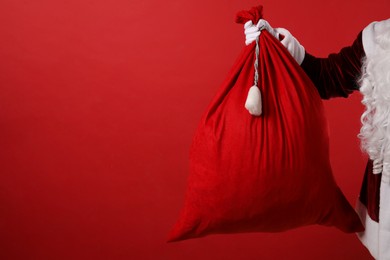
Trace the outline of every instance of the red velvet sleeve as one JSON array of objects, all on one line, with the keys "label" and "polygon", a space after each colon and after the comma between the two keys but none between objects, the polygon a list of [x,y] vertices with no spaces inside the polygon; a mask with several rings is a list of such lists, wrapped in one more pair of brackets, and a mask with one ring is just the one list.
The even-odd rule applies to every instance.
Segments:
[{"label": "red velvet sleeve", "polygon": [[301,65],[301,66],[314,83],[322,99],[328,99],[334,97],[346,97],[354,91],[360,89],[356,82],[361,73],[362,59],[365,56],[362,41],[362,32],[360,32],[357,38],[352,45],[344,48],[339,53],[331,54],[326,58],[318,58],[306,52],[305,57]]}]

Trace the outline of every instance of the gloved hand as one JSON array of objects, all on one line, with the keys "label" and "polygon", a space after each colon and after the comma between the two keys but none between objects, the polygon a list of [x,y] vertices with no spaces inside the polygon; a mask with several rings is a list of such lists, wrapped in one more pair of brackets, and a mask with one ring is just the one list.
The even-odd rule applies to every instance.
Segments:
[{"label": "gloved hand", "polygon": [[302,63],[305,56],[305,49],[291,33],[287,30],[283,28],[275,28],[277,29],[272,28],[266,20],[260,19],[256,25],[253,25],[252,21],[248,21],[244,26],[244,31],[246,38],[245,44],[248,45],[255,41],[257,37],[261,34],[260,28],[264,28],[276,38],[279,40],[279,36],[282,35],[283,38],[281,42],[287,49],[297,62],[299,65]]},{"label": "gloved hand", "polygon": [[252,21],[249,21],[244,24],[244,31],[246,38],[245,44],[248,45],[255,41],[257,37],[261,34],[261,29],[265,29],[275,37],[279,40],[279,34],[276,30],[272,28],[266,20],[262,19],[260,19],[256,25],[253,25]]},{"label": "gloved hand", "polygon": [[300,66],[305,56],[305,49],[293,35],[287,30],[283,28],[277,28],[275,29],[281,36],[282,34],[283,38],[281,42],[287,49]]}]

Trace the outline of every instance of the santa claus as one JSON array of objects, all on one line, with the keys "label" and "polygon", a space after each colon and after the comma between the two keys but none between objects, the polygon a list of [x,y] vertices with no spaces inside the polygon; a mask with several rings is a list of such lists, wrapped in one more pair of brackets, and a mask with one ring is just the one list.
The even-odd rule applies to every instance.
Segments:
[{"label": "santa claus", "polygon": [[352,45],[344,48],[339,53],[331,54],[326,58],[317,58],[305,51],[304,47],[284,28],[272,28],[267,21],[261,20],[255,25],[250,21],[244,25],[247,45],[251,44],[261,33],[260,28],[266,30],[279,39],[312,80],[317,88],[320,95],[324,100],[334,97],[346,97],[354,91],[359,90],[363,96],[362,102],[365,106],[365,111],[361,117],[362,125],[359,136],[362,148],[369,156],[362,186],[356,209],[365,227],[365,231],[357,234],[359,238],[375,258],[381,260],[390,260],[390,124],[390,19],[369,24],[361,31]]}]

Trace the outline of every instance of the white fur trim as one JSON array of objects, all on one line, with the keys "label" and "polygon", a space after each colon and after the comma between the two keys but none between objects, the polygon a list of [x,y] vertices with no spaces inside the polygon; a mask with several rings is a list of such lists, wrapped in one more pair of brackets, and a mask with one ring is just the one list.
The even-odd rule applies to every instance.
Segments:
[{"label": "white fur trim", "polygon": [[358,214],[360,217],[362,222],[365,227],[365,231],[357,234],[362,243],[363,243],[370,252],[375,259],[380,260],[390,260],[390,193],[390,184],[383,181],[382,180],[380,188],[380,198],[379,223],[372,220],[369,216],[367,212],[367,208],[358,200],[356,208]]},{"label": "white fur trim", "polygon": [[[379,224],[379,253],[378,260],[390,260],[390,184],[382,180],[380,190],[380,201]],[[382,177],[383,179],[383,174]]]},{"label": "white fur trim", "polygon": [[375,40],[374,42],[375,37],[374,30],[374,26],[376,22],[372,22],[374,23],[370,23],[367,27],[365,27],[362,33],[362,37],[363,47],[365,53],[367,57],[372,57],[375,52]]},{"label": "white fur trim", "polygon": [[377,37],[385,30],[390,30],[390,19],[386,19],[388,20],[379,21],[375,21],[371,23],[363,29],[362,36],[363,48],[365,52],[366,56],[370,58],[375,55],[376,52],[378,47],[377,42]]},{"label": "white fur trim", "polygon": [[287,30],[283,28],[276,28],[275,30],[280,34],[284,36],[284,37],[281,41],[281,42],[287,49],[297,62],[300,66],[301,65],[304,59],[305,55],[305,49],[293,35]]},{"label": "white fur trim", "polygon": [[356,210],[362,222],[365,227],[365,231],[363,232],[357,233],[358,237],[362,243],[370,252],[373,257],[377,259],[378,258],[379,246],[379,224],[371,219],[368,214],[367,211],[366,207],[358,200],[356,208]]}]

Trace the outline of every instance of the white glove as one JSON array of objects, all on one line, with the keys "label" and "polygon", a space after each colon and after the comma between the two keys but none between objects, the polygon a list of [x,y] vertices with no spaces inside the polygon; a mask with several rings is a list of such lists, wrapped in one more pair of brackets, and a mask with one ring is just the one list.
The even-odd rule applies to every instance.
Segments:
[{"label": "white glove", "polygon": [[279,34],[276,30],[272,28],[266,20],[262,19],[260,19],[256,25],[253,25],[252,21],[249,21],[244,24],[244,28],[245,38],[246,36],[245,44],[248,45],[255,41],[257,37],[259,37],[261,33],[261,30],[265,29],[270,33],[276,38],[279,39]]},{"label": "white glove", "polygon": [[283,28],[277,28],[274,30],[285,37],[281,40],[281,42],[295,59],[300,66],[305,56],[305,49],[291,33],[287,30]]}]

